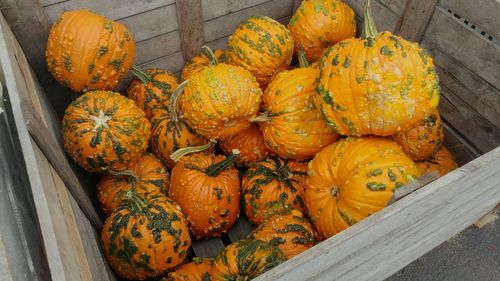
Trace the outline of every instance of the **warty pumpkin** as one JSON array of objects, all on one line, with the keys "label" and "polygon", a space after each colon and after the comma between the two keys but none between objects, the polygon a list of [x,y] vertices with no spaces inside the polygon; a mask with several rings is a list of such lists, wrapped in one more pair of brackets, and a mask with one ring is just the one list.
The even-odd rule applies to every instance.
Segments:
[{"label": "warty pumpkin", "polygon": [[438,176],[443,176],[452,171],[456,169],[458,166],[450,152],[442,145],[440,149],[434,155],[429,158],[419,162],[415,162],[422,170],[424,174],[430,172],[435,171],[440,175]]},{"label": "warty pumpkin", "polygon": [[257,240],[240,240],[226,247],[225,250],[215,257],[214,260],[212,275],[213,280],[218,281],[243,280],[251,280],[266,272],[285,261],[287,259],[278,247],[265,242]]},{"label": "warty pumpkin", "polygon": [[303,195],[307,173],[307,163],[284,159],[274,155],[270,155],[261,162],[251,164],[245,174],[242,181],[242,194],[245,212],[251,222],[256,225],[259,225],[272,215],[276,214],[285,213],[291,209],[305,210],[305,206],[303,200]]},{"label": "warty pumpkin", "polygon": [[228,157],[207,152],[202,152],[182,157],[172,169],[171,184],[169,191],[169,197],[179,204],[187,218],[191,232],[197,239],[213,237],[219,236],[232,227],[239,215],[240,181],[238,175],[238,170],[232,166],[240,153],[236,150]]},{"label": "warty pumpkin", "polygon": [[143,71],[137,67],[133,67],[132,71],[136,77],[129,86],[127,90],[127,96],[135,102],[145,113],[147,118],[150,119],[155,109],[167,107],[169,103],[170,94],[178,87],[177,79],[173,74],[165,70],[159,69],[147,69]]},{"label": "warty pumpkin", "polygon": [[200,53],[187,62],[182,70],[181,77],[183,81],[188,80],[192,76],[200,71],[207,66],[216,64],[221,63],[225,63],[226,59],[226,55],[225,51],[216,49],[212,52],[206,52],[208,47],[204,46],[204,47]]},{"label": "warty pumpkin", "polygon": [[212,267],[212,262],[210,259],[206,259],[195,257],[192,261],[188,263],[183,265],[174,272],[169,273],[167,277],[162,280],[164,281],[209,281],[212,279],[210,278]]},{"label": "warty pumpkin", "polygon": [[316,105],[332,128],[341,135],[357,136],[368,135],[389,136],[409,129],[414,126],[427,115],[436,110],[439,100],[440,91],[439,82],[432,59],[418,44],[409,42],[402,38],[387,32],[377,33],[370,10],[370,0],[365,1],[365,20],[361,38],[353,38],[342,41],[331,48],[322,58],[320,62],[320,73],[316,89]]},{"label": "warty pumpkin", "polygon": [[181,85],[185,88],[183,92],[172,96],[172,103],[180,96],[180,102],[183,115],[187,123],[199,134],[209,139],[225,139],[241,132],[250,126],[250,119],[255,117],[259,109],[262,96],[262,92],[254,78],[250,73],[241,67],[224,64],[220,64],[206,67]]},{"label": "warty pumpkin", "polygon": [[405,153],[414,161],[421,161],[430,157],[437,153],[441,146],[444,136],[440,116],[437,110],[425,117],[424,119],[415,126],[407,131],[398,133],[389,138],[399,144]]},{"label": "warty pumpkin", "polygon": [[342,139],[325,148],[314,157],[309,164],[307,181],[305,191],[305,203],[311,218],[317,230],[326,238],[332,236],[385,207],[388,203],[394,190],[412,181],[421,175],[421,171],[411,159],[407,157],[397,144],[386,139],[373,137],[365,138],[349,138]]},{"label": "warty pumpkin", "polygon": [[285,256],[289,259],[312,247],[316,244],[319,237],[312,225],[300,210],[292,210],[289,214],[275,215],[267,220],[257,228],[249,235],[249,239],[260,240],[276,246],[283,252]]},{"label": "warty pumpkin", "polygon": [[157,277],[175,268],[185,260],[191,243],[186,220],[177,205],[167,197],[158,193],[147,193],[140,195],[133,191],[128,191],[121,205],[106,220],[101,233],[101,242],[103,251],[110,265],[120,277],[131,280],[142,280]]},{"label": "warty pumpkin", "polygon": [[147,153],[129,165],[126,170],[118,172],[110,172],[113,174],[106,174],[102,176],[97,186],[98,198],[104,211],[108,215],[118,207],[128,190],[135,190],[138,194],[147,193],[159,192],[166,195],[169,187],[169,174],[166,168],[160,160],[151,154]]},{"label": "warty pumpkin", "polygon": [[241,66],[251,72],[256,78],[263,89],[273,78],[275,74],[283,70],[287,69],[291,62],[294,47],[291,35],[287,28],[278,22],[266,16],[254,16],[240,23],[234,32],[229,38],[227,52],[227,63]]},{"label": "warty pumpkin", "polygon": [[262,134],[258,127],[251,125],[250,127],[243,131],[233,136],[226,139],[220,141],[219,144],[220,148],[227,154],[231,153],[232,149],[237,149],[240,151],[240,155],[236,163],[244,165],[248,165],[259,161],[263,159],[269,152],[265,144],[263,139]]},{"label": "warty pumpkin", "polygon": [[49,71],[58,82],[76,92],[84,92],[88,90],[113,90],[127,74],[133,65],[135,49],[134,41],[132,35],[122,24],[93,13],[87,10],[65,11],[54,23],[49,34],[46,50],[46,60]]},{"label": "warty pumpkin", "polygon": [[317,69],[310,68],[305,57],[301,53],[300,58],[301,68],[281,72],[277,74],[275,78],[268,86],[263,95],[263,101],[262,106],[263,114],[253,119],[256,122],[260,122],[260,125],[266,145],[272,152],[277,154],[282,157],[299,160],[310,159],[324,147],[336,141],[340,137],[329,126],[323,118],[321,112],[316,108],[314,100],[315,94],[315,83],[319,73]]},{"label": "warty pumpkin", "polygon": [[290,20],[288,27],[294,40],[295,52],[297,55],[299,46],[303,46],[307,59],[314,61],[319,60],[324,50],[329,47],[341,41],[355,36],[356,28],[355,13],[348,5],[339,0],[309,0],[307,1],[302,1],[300,5]]},{"label": "warty pumpkin", "polygon": [[75,162],[90,172],[100,172],[108,170],[115,171],[122,171],[144,154],[147,148],[150,135],[150,123],[146,118],[143,111],[139,109],[133,101],[117,93],[102,91],[89,91],[72,102],[65,111],[62,128],[63,134],[63,144],[66,151]]}]

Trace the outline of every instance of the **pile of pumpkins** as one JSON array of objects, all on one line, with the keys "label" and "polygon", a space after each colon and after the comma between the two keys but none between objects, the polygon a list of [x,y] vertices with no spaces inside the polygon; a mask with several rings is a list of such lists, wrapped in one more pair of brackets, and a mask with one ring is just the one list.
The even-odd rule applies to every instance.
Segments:
[{"label": "pile of pumpkins", "polygon": [[[134,42],[132,34],[121,24],[85,10],[65,12],[54,24],[49,35],[46,54],[48,68],[55,80],[81,94],[65,111],[62,130],[65,150],[74,161],[89,172],[102,174],[98,187],[98,199],[108,217],[101,233],[102,250],[113,268],[122,278],[140,280],[164,276],[165,280],[246,280],[251,279],[371,215],[387,205],[395,190],[429,171],[438,171],[441,176],[457,167],[453,158],[442,144],[443,132],[437,109],[440,95],[439,80],[431,58],[419,45],[387,32],[377,33],[370,10],[370,1],[366,0],[363,29],[359,38],[355,38],[356,28],[354,11],[340,0],[305,0],[300,6],[286,27],[267,16],[255,16],[241,22],[229,39],[227,50],[212,51],[206,47],[184,67],[180,84],[175,76],[163,69],[141,69],[134,65]],[[231,244],[217,256],[209,259],[197,258],[185,265],[192,238],[201,239],[220,236],[232,227],[241,212],[239,205],[256,228],[248,238]],[[136,76],[124,94],[112,92],[130,71]],[[294,56],[299,65],[290,65]]]}]

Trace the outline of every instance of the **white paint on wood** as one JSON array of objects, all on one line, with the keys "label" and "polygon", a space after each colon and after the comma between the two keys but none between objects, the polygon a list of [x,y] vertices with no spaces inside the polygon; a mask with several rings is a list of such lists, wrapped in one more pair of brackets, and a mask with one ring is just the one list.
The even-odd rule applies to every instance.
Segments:
[{"label": "white paint on wood", "polygon": [[416,259],[465,229],[476,220],[489,211],[500,202],[500,175],[497,170],[500,165],[500,147],[435,181],[386,208],[264,274],[254,280],[358,280],[383,280]]}]

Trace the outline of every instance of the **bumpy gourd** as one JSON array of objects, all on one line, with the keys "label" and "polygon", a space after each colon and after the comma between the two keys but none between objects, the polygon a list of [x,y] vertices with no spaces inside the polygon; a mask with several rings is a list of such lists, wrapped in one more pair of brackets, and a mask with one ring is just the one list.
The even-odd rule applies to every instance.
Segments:
[{"label": "bumpy gourd", "polygon": [[248,165],[259,161],[263,159],[269,152],[265,144],[261,133],[258,127],[252,125],[247,129],[233,136],[226,139],[220,141],[219,145],[222,150],[227,154],[231,153],[232,149],[237,149],[240,151],[240,155],[236,163],[244,165]]},{"label": "bumpy gourd", "polygon": [[440,175],[438,176],[443,176],[452,171],[456,169],[458,166],[450,152],[443,146],[437,151],[438,152],[429,158],[419,162],[415,162],[422,170],[424,174],[430,172],[435,171]]},{"label": "bumpy gourd", "polygon": [[[187,62],[182,70],[181,77],[183,81],[187,80],[207,66],[213,64],[211,54],[207,54],[203,49],[200,53]],[[213,53],[214,57],[217,61],[217,63],[224,63],[226,60],[226,55],[225,51],[219,50],[214,50]]]},{"label": "bumpy gourd", "polygon": [[212,261],[209,259],[205,259],[197,257],[190,262],[179,267],[176,271],[169,273],[167,277],[161,280],[164,281],[209,281],[212,279],[210,278],[212,267]]}]

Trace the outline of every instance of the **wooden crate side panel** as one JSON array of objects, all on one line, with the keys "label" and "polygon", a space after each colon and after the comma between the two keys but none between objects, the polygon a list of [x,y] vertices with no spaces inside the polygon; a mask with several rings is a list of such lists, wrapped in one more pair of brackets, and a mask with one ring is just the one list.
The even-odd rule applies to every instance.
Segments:
[{"label": "wooden crate side panel", "polygon": [[255,279],[256,280],[361,280],[383,280],[435,247],[462,231],[496,206],[500,201],[500,175],[497,170],[500,163],[500,148],[497,148],[449,174],[442,177],[340,233]]},{"label": "wooden crate side panel", "polygon": [[500,19],[499,15],[500,11],[500,1],[496,0],[441,0],[440,3],[446,9],[448,9],[474,24],[476,28],[482,31],[485,31],[498,40],[500,40]]}]

